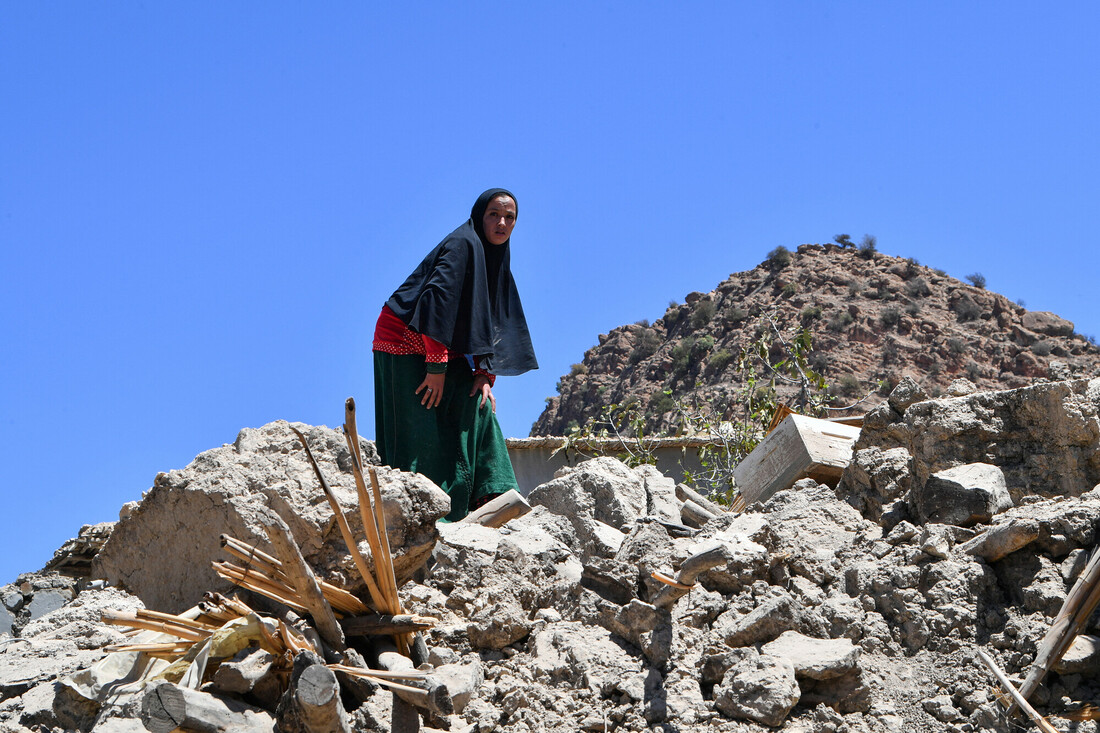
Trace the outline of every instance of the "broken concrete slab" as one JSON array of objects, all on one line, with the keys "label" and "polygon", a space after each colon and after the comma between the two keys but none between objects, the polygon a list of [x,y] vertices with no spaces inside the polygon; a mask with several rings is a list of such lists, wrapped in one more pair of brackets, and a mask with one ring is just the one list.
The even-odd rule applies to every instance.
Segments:
[{"label": "broken concrete slab", "polygon": [[790,662],[794,668],[796,676],[820,680],[840,677],[857,669],[861,650],[848,639],[818,639],[809,637],[794,631],[788,631],[773,641],[765,644],[760,648],[763,654],[784,658]]}]

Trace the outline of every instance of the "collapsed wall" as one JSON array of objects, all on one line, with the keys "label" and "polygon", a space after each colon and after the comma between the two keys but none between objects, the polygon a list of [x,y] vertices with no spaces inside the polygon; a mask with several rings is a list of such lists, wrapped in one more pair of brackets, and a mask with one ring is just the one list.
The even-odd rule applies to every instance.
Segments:
[{"label": "collapsed wall", "polygon": [[[285,520],[309,564],[324,576],[331,577],[354,592],[364,591],[330,508],[300,442],[286,421],[277,421],[256,429],[243,429],[234,443],[201,453],[185,469],[158,474],[153,486],[136,506],[128,507],[91,565],[93,574],[140,597],[149,607],[175,613],[197,604],[206,591],[229,591],[233,587],[214,572],[211,562],[225,558],[218,539],[223,533],[252,544],[267,544],[260,518],[269,508]],[[424,562],[436,539],[434,520],[447,513],[448,497],[426,478],[380,466],[374,444],[360,440],[365,462],[375,465],[384,485],[383,501],[398,580],[403,583]],[[342,431],[298,424],[356,536],[364,538],[350,456]]]},{"label": "collapsed wall", "polygon": [[[431,666],[451,674],[453,715],[424,718],[435,729],[470,731],[618,730],[711,731],[997,731],[1010,729],[994,699],[995,683],[976,655],[982,649],[1012,676],[1025,672],[1095,542],[1100,513],[1096,444],[1100,380],[1082,380],[929,401],[907,381],[867,420],[852,463],[837,491],[807,479],[738,515],[723,514],[698,529],[684,525],[674,483],[647,466],[635,469],[603,457],[564,471],[529,495],[534,511],[497,529],[468,524],[436,525],[429,511],[405,520],[410,536],[433,534],[427,566],[401,587],[404,609],[439,620],[426,636]],[[237,523],[245,495],[277,507],[275,496],[316,517],[308,558],[329,580],[352,577],[345,550],[315,495],[293,496],[310,476],[302,467],[273,469],[269,457],[288,462],[290,451],[278,427],[266,426],[212,460],[199,460],[170,483],[178,505],[211,504],[203,524]],[[0,724],[21,731],[35,723],[79,717],[77,729],[132,721],[135,703],[92,701],[78,717],[72,697],[52,692],[71,666],[0,688]],[[1031,699],[1056,714],[1100,695],[1097,645],[1084,635]],[[124,545],[140,557],[149,535],[137,532],[141,514],[171,516],[167,491],[155,488],[112,536],[97,567],[117,567]],[[9,669],[68,634],[46,614],[44,623],[19,631],[25,643],[0,646],[0,668]],[[389,695],[375,694],[355,712],[361,730],[390,730]],[[394,476],[386,513],[413,512],[415,488]],[[180,603],[191,590],[150,585],[136,594]],[[211,494],[220,473],[237,477],[233,492]],[[339,435],[327,439],[334,450],[326,474],[340,472]],[[196,526],[180,521],[179,553]],[[86,599],[120,590],[92,588],[76,595]],[[161,576],[161,583],[197,582],[190,576]],[[145,576],[113,569],[119,582]],[[957,504],[967,508],[965,515],[944,510]]]}]

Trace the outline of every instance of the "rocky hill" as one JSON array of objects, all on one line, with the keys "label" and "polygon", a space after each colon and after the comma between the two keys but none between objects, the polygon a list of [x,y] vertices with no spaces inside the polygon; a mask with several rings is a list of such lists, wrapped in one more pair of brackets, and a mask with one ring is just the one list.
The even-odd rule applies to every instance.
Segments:
[{"label": "rocky hill", "polygon": [[[684,303],[673,303],[658,322],[626,325],[599,336],[599,341],[559,384],[559,391],[532,427],[532,435],[560,435],[598,415],[603,406],[637,400],[644,412],[648,430],[668,430],[673,426],[672,401],[663,392],[670,391],[673,398],[697,397],[724,408],[723,419],[738,418],[741,376],[736,367],[738,353],[756,338],[762,314],[773,312],[780,327],[790,332],[805,326],[813,336],[810,365],[827,379],[837,405],[850,404],[872,393],[857,409],[862,413],[877,405],[903,375],[911,375],[931,397],[943,393],[951,382],[963,376],[980,389],[1017,388],[1047,377],[1052,361],[1065,363],[1069,375],[1100,374],[1100,351],[1090,337],[1075,333],[1074,324],[1051,313],[1030,311],[1004,296],[963,282],[913,260],[889,256],[870,249],[805,243],[792,253],[780,247],[753,270],[733,274],[709,293],[690,293]],[[780,388],[780,399],[789,398],[794,390]]]}]

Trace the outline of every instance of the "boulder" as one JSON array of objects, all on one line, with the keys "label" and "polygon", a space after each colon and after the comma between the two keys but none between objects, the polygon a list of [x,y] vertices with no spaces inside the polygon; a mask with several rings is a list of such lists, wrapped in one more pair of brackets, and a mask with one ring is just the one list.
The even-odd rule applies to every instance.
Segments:
[{"label": "boulder", "polygon": [[985,463],[975,463],[958,466],[935,473],[912,492],[910,502],[915,515],[924,522],[932,522],[964,526],[968,526],[981,522],[988,522],[996,515],[1011,507],[1013,503],[1006,486],[1003,472],[996,466]]},{"label": "boulder", "polygon": [[[201,453],[186,469],[160,474],[137,508],[117,523],[111,536],[93,562],[92,573],[128,590],[157,611],[179,612],[197,603],[206,591],[228,591],[232,586],[213,572],[211,561],[227,559],[218,542],[222,532],[271,551],[258,517],[266,509],[274,510],[289,526],[307,561],[319,575],[367,595],[339,531],[333,514],[297,437],[284,420],[256,429],[243,429],[234,443]],[[399,586],[426,561],[438,535],[434,523],[449,511],[449,498],[425,477],[378,466],[389,539]],[[366,557],[370,555],[359,511],[349,452],[341,431],[298,424]],[[371,443],[361,442],[366,462],[377,463],[377,455]]]},{"label": "boulder", "polygon": [[1042,311],[1029,311],[1024,314],[1021,320],[1022,327],[1029,331],[1050,336],[1072,336],[1075,330],[1073,323],[1060,317],[1053,313]]}]

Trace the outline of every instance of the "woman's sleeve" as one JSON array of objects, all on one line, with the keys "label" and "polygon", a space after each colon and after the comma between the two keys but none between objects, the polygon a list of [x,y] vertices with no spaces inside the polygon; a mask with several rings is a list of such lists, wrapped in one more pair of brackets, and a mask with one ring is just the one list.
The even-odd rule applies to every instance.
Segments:
[{"label": "woman's sleeve", "polygon": [[474,359],[475,368],[474,372],[475,376],[484,376],[488,380],[490,387],[495,386],[495,377],[497,376],[480,367],[481,356],[475,356]]},{"label": "woman's sleeve", "polygon": [[424,334],[420,334],[424,347],[426,371],[433,375],[447,372],[447,364],[449,356],[447,346]]}]

